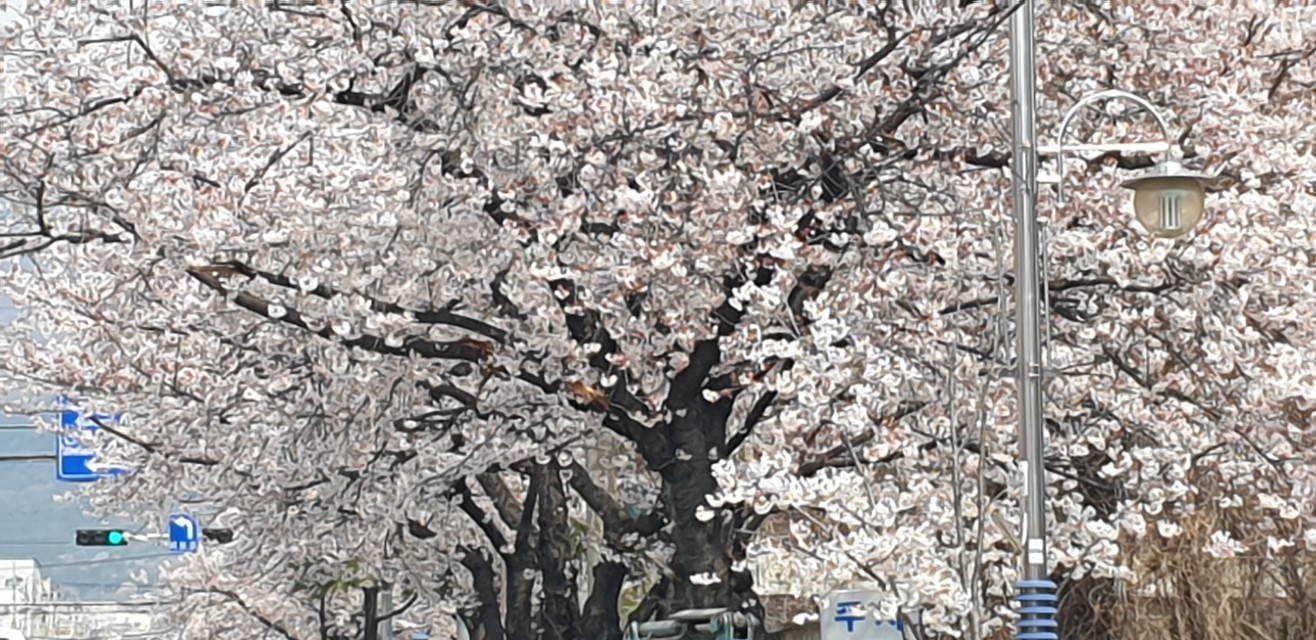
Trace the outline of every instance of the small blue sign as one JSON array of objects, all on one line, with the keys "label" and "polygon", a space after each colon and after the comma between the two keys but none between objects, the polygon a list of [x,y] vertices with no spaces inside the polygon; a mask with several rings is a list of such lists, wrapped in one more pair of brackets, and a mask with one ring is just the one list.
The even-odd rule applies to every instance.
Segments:
[{"label": "small blue sign", "polygon": [[[822,603],[820,626],[822,640],[904,640],[906,625],[903,619],[889,621],[875,620],[874,615],[883,595],[880,591],[854,589],[833,591]],[[918,612],[913,613],[916,617]]]},{"label": "small blue sign", "polygon": [[[91,482],[105,476],[116,476],[123,473],[123,469],[106,469],[96,470],[91,467],[96,455],[95,450],[84,445],[78,438],[78,433],[95,434],[99,429],[93,420],[84,420],[77,411],[62,411],[60,415],[61,434],[56,438],[56,480],[67,482]],[[96,415],[94,419],[103,422],[118,422],[118,417]]]},{"label": "small blue sign", "polygon": [[202,537],[202,528],[200,522],[195,516],[188,514],[172,514],[169,520],[169,549],[176,553],[187,553],[194,552],[199,548]]}]

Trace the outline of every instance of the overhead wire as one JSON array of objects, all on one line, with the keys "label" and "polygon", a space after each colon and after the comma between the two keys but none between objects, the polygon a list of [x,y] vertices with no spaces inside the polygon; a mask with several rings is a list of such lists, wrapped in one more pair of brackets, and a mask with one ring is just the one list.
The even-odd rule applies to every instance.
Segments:
[{"label": "overhead wire", "polygon": [[53,563],[40,563],[39,566],[42,569],[79,566],[92,566],[115,563],[169,558],[178,557],[174,553],[159,553],[157,554],[147,554],[114,558],[108,558],[79,561],[72,561]]}]

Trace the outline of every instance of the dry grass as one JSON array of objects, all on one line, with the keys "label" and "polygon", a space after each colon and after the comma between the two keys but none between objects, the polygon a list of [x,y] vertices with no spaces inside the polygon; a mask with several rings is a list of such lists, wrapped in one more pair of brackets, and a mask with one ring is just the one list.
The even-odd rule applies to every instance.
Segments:
[{"label": "dry grass", "polygon": [[1139,574],[1138,589],[1115,602],[1110,611],[1115,638],[1122,640],[1311,640],[1316,634],[1316,555],[1289,549],[1268,558],[1260,554],[1227,559],[1217,559],[1202,551],[1215,531],[1231,529],[1227,517],[1217,510],[1196,513],[1180,519],[1185,532],[1169,540],[1152,534],[1132,544],[1134,564]]},{"label": "dry grass", "polygon": [[[1106,637],[1115,640],[1311,640],[1316,638],[1316,554],[1293,547],[1267,554],[1267,536],[1301,540],[1301,532],[1293,523],[1275,517],[1270,531],[1258,526],[1256,509],[1237,510],[1221,508],[1211,491],[1203,491],[1197,495],[1198,510],[1172,518],[1183,530],[1177,537],[1165,538],[1152,531],[1142,538],[1123,541],[1139,579],[1122,594],[1111,584],[1102,597],[1093,598],[1093,604],[1106,608],[1098,613],[1109,620],[1106,633],[1073,638]],[[1247,555],[1223,560],[1204,551],[1216,531],[1227,531],[1247,546]]]}]

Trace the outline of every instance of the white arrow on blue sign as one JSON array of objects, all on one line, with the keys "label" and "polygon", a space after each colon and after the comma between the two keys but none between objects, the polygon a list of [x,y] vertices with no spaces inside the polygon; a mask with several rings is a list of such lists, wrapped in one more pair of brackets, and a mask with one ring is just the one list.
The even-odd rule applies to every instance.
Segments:
[{"label": "white arrow on blue sign", "polygon": [[169,523],[169,549],[176,553],[188,553],[196,551],[200,545],[202,537],[202,528],[198,519],[194,516],[186,514],[175,514],[170,516]]},{"label": "white arrow on blue sign", "polygon": [[[60,415],[61,434],[56,440],[56,480],[67,482],[91,482],[105,476],[116,476],[123,473],[123,469],[93,469],[92,464],[96,457],[95,450],[84,445],[78,438],[78,433],[95,434],[99,429],[92,420],[85,420],[77,411],[62,411]],[[118,417],[96,415],[95,419],[103,422],[118,421]]]}]

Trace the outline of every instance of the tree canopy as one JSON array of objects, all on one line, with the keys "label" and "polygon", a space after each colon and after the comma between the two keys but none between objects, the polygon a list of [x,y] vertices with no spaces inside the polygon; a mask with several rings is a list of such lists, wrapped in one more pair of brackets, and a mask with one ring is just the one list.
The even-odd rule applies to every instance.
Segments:
[{"label": "tree canopy", "polygon": [[[726,606],[762,615],[760,596],[784,591],[807,597],[860,582],[883,589],[935,631],[984,637],[1000,629],[1018,552],[1011,304],[1006,3],[939,8],[896,2],[649,3],[634,7],[525,1],[149,3],[34,1],[5,34],[4,104],[0,107],[0,193],[16,207],[0,224],[1,289],[23,314],[0,338],[4,370],[35,392],[69,395],[85,411],[126,411],[127,423],[107,426],[106,460],[134,471],[86,490],[98,509],[146,515],[187,500],[212,505],[239,539],[188,561],[173,575],[196,628],[253,638],[253,629],[299,640],[370,636],[342,604],[394,584],[407,620],[459,614],[479,639],[618,638],[621,623],[691,607]],[[1316,468],[1309,425],[1316,385],[1310,319],[1316,179],[1313,9],[1306,6],[1054,2],[1039,11],[1040,129],[1046,136],[1078,96],[1112,86],[1142,93],[1169,112],[1187,163],[1224,176],[1203,227],[1177,242],[1151,241],[1135,226],[1117,182],[1154,159],[1136,154],[1070,157],[1066,203],[1043,193],[1047,249],[1051,503],[1057,576],[1138,582],[1129,550],[1148,537],[1172,538],[1185,515],[1214,504],[1241,515],[1200,552],[1222,556],[1316,548]],[[1116,103],[1082,117],[1070,142],[1151,136],[1151,120]]]}]

